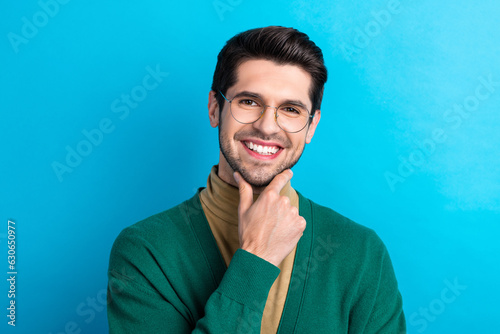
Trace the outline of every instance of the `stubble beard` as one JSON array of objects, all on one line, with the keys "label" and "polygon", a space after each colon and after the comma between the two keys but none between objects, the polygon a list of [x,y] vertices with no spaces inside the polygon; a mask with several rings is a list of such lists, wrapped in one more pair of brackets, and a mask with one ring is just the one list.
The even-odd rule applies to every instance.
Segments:
[{"label": "stubble beard", "polygon": [[261,188],[268,186],[275,176],[287,169],[292,168],[299,160],[305,148],[305,143],[298,155],[299,149],[295,149],[290,160],[283,162],[276,166],[272,172],[268,172],[259,166],[265,167],[269,165],[269,163],[261,162],[263,163],[256,162],[251,171],[243,166],[241,159],[236,152],[232,150],[231,141],[237,142],[238,138],[242,138],[246,136],[254,138],[258,138],[265,141],[270,141],[275,140],[281,143],[284,143],[289,150],[291,147],[291,141],[282,137],[267,138],[258,132],[237,132],[231,140],[226,134],[221,131],[222,123],[219,126],[219,146],[222,153],[232,170],[240,173],[245,181],[251,185],[252,187]]}]

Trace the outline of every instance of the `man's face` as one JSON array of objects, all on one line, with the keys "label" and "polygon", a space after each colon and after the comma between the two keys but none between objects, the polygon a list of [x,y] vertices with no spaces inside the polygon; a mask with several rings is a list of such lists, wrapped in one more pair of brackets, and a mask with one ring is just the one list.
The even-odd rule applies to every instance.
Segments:
[{"label": "man's face", "polygon": [[[219,108],[213,91],[209,96],[209,114],[212,126],[219,126],[219,142],[220,146],[219,175],[225,182],[236,185],[233,176],[233,171],[238,171],[249,184],[256,190],[269,184],[275,176],[284,170],[292,167],[299,159],[304,149],[306,143],[310,142],[320,118],[320,111],[317,110],[312,123],[297,133],[289,133],[282,130],[275,121],[275,109],[269,107],[259,120],[251,124],[241,124],[234,119],[230,112],[230,104],[225,101],[222,112],[219,116]],[[259,96],[266,105],[278,106],[288,101],[299,101],[310,110],[312,106],[309,96],[309,89],[312,82],[311,75],[296,65],[280,65],[268,60],[248,60],[240,65],[237,70],[237,83],[228,89],[225,95],[230,101],[236,94],[246,91]],[[268,148],[267,152],[257,152],[257,145]]]}]

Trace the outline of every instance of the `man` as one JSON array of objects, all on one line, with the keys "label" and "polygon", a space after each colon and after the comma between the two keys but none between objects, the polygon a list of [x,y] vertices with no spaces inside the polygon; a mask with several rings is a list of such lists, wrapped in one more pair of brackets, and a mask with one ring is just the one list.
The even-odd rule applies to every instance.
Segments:
[{"label": "man", "polygon": [[110,258],[108,318],[110,333],[405,333],[405,322],[400,295],[390,259],[383,244],[373,231],[307,199],[291,187],[292,168],[313,136],[321,117],[320,107],[327,74],[321,50],[304,34],[294,29],[279,27],[267,27],[243,32],[229,40],[219,54],[208,104],[210,125],[219,129],[220,152],[218,165],[213,167],[206,185],[194,197],[171,209],[148,218],[123,230],[114,243]]}]

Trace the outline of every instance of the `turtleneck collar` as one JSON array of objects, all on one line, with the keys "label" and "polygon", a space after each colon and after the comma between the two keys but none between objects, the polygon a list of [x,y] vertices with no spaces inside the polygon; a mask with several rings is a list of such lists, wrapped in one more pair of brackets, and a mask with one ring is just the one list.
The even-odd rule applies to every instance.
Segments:
[{"label": "turtleneck collar", "polygon": [[[216,165],[212,167],[212,168],[207,181],[207,187],[201,191],[200,198],[204,205],[217,217],[227,223],[233,225],[238,225],[239,189],[223,181],[218,175],[218,166]],[[280,193],[283,196],[289,197],[290,201],[293,206],[298,207],[298,195],[292,187],[291,187],[290,180],[283,188]],[[254,201],[258,198],[259,194],[254,194]]]}]

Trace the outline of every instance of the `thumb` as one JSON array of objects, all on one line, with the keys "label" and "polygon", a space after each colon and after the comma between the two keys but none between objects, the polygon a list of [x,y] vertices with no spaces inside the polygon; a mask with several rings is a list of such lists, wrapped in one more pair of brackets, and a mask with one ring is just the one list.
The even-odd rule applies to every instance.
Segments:
[{"label": "thumb", "polygon": [[253,203],[253,192],[252,188],[243,178],[239,172],[234,172],[233,176],[237,184],[238,184],[240,197],[239,208],[238,207],[240,215],[241,214],[247,211]]}]

